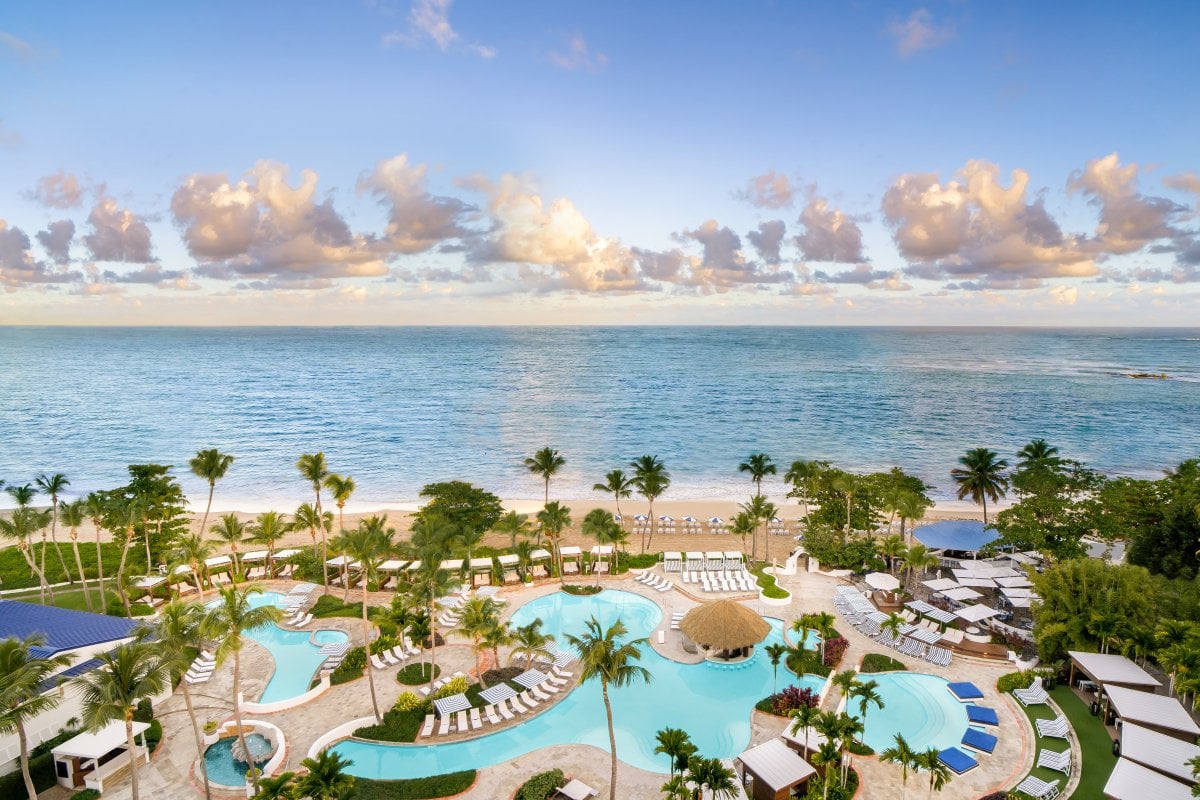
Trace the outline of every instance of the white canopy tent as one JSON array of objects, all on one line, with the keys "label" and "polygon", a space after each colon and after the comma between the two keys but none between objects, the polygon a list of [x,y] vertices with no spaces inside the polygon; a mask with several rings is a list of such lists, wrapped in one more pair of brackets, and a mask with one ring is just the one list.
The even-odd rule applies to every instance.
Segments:
[{"label": "white canopy tent", "polygon": [[958,579],[959,586],[978,588],[996,588],[995,581],[989,578],[963,577]]},{"label": "white canopy tent", "polygon": [[268,555],[268,551],[264,550],[257,551],[251,551],[241,555],[240,558],[242,562],[255,562],[264,561]]},{"label": "white canopy tent", "polygon": [[231,557],[227,555],[222,555],[209,558],[205,560],[205,566],[210,569],[230,565],[232,561]]},{"label": "white canopy tent", "polygon": [[900,581],[894,576],[888,573],[878,572],[873,572],[866,575],[864,579],[868,586],[881,591],[894,591],[900,587]]},{"label": "white canopy tent", "polygon": [[1025,587],[1031,587],[1033,584],[1027,577],[1000,577],[994,579],[995,583],[1002,587],[1016,588]]},{"label": "white canopy tent", "polygon": [[[56,756],[77,757],[83,759],[96,759],[118,748],[127,747],[126,729],[123,722],[113,720],[95,732],[84,732],[54,747],[51,752]],[[148,723],[136,721],[131,723],[135,740],[150,727]]]},{"label": "white canopy tent", "polygon": [[133,585],[136,588],[148,591],[166,582],[166,577],[160,576],[144,576],[137,579]]},{"label": "white canopy tent", "polygon": [[1018,598],[1037,598],[1037,596],[1030,588],[1020,587],[1012,587],[1000,586],[1000,593],[1009,599]]},{"label": "white canopy tent", "polygon": [[398,572],[402,570],[407,563],[407,561],[395,559],[387,559],[379,565],[379,570],[385,572]]},{"label": "white canopy tent", "polygon": [[1112,800],[1190,800],[1192,796],[1190,786],[1168,777],[1125,758],[1120,758],[1109,777],[1104,789],[1104,795]]},{"label": "white canopy tent", "polygon": [[1113,685],[1107,685],[1106,692],[1109,702],[1124,724],[1140,723],[1150,727],[1185,735],[1193,739],[1200,734],[1200,728],[1183,707],[1177,699],[1144,691]]},{"label": "white canopy tent", "polygon": [[1157,732],[1135,724],[1123,724],[1120,733],[1120,756],[1183,781],[1190,783],[1194,781],[1192,770],[1187,762],[1200,756],[1200,746]]},{"label": "white canopy tent", "polygon": [[959,609],[953,612],[955,616],[972,623],[978,622],[1000,614],[997,610],[982,604],[976,604]]},{"label": "white canopy tent", "polygon": [[1119,687],[1143,687],[1152,689],[1162,685],[1160,681],[1130,659],[1119,654],[1106,654],[1078,651],[1067,651],[1072,665],[1085,673],[1093,680],[1108,689],[1112,685]]},{"label": "white canopy tent", "polygon": [[725,568],[725,554],[721,551],[709,551],[705,553],[705,566],[708,571],[723,571]]},{"label": "white canopy tent", "polygon": [[743,563],[744,555],[739,551],[724,551],[725,570],[739,570],[743,568]]},{"label": "white canopy tent", "polygon": [[549,560],[551,557],[551,553],[543,548],[534,549],[530,554],[530,560],[534,562],[538,561]]},{"label": "white canopy tent", "polygon": [[357,565],[350,556],[344,555],[340,555],[329,559],[326,562],[327,566],[340,568],[344,566],[353,567]]},{"label": "white canopy tent", "polygon": [[964,586],[958,586],[958,587],[942,591],[941,594],[948,599],[960,602],[977,599],[984,596],[983,594],[971,588]]},{"label": "white canopy tent", "polygon": [[949,578],[940,578],[922,582],[924,586],[936,592],[940,592],[950,589],[958,588],[960,585],[956,580]]},{"label": "white canopy tent", "polygon": [[276,552],[275,557],[276,560],[281,560],[293,557],[301,552],[301,549],[289,548]]}]

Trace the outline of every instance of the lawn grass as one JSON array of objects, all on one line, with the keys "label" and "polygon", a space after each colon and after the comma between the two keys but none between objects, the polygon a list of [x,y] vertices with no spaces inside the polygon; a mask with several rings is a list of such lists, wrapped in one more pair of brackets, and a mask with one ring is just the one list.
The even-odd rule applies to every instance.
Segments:
[{"label": "lawn grass", "polygon": [[[27,564],[16,546],[0,548],[0,580],[3,589],[12,589],[38,586],[38,579],[31,574]],[[48,543],[45,558],[45,570],[47,582],[53,584],[67,580],[53,545]],[[101,545],[105,567],[107,585],[111,588],[111,580],[119,563],[121,545],[106,542]],[[80,554],[86,576],[90,579],[97,578],[96,559],[96,547],[94,541],[85,541],[81,539],[79,543]],[[144,572],[144,554],[140,546],[130,547],[127,559],[127,568],[132,575]],[[60,529],[59,548],[72,576],[77,579],[74,555],[69,541],[62,541],[67,538]],[[42,542],[30,542],[30,550],[35,562],[41,563]]]},{"label": "lawn grass", "polygon": [[765,568],[770,565],[762,563],[755,566],[751,571],[757,578],[757,585],[762,591],[763,596],[772,599],[783,599],[789,597],[790,593],[778,585],[775,576],[764,572]]},{"label": "lawn grass", "polygon": [[[83,590],[64,589],[54,590],[54,605],[60,608],[84,611],[88,610],[84,597]],[[21,601],[27,603],[40,604],[39,592],[35,590],[29,593],[8,595],[5,599]],[[98,589],[93,588],[91,593],[93,608],[97,613],[103,613],[103,604],[100,600]]]},{"label": "lawn grass", "polygon": [[[1103,789],[1118,759],[1112,753],[1112,742],[1100,718],[1091,716],[1088,706],[1068,687],[1060,685],[1048,692],[1067,718],[1079,742],[1083,762],[1072,766],[1079,771],[1079,783],[1071,797],[1084,800],[1103,797]],[[1037,737],[1035,719],[1053,719],[1056,715],[1049,705],[1021,706],[1034,727],[1037,749],[1034,754],[1035,758],[1042,748],[1047,748],[1061,753],[1068,745],[1065,740]],[[1060,786],[1065,786],[1069,779],[1060,772],[1036,767],[1029,773],[1046,782],[1060,780]]]},{"label": "lawn grass", "polygon": [[872,652],[865,655],[862,661],[859,672],[862,673],[876,673],[890,671],[898,671],[907,670],[906,665],[896,660],[885,654]]}]

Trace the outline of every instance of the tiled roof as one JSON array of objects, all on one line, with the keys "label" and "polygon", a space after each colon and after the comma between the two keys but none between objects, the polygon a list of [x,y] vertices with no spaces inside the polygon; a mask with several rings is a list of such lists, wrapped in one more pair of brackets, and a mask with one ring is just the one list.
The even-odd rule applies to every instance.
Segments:
[{"label": "tiled roof", "polygon": [[128,619],[9,600],[0,600],[0,639],[15,637],[23,639],[34,633],[43,633],[47,640],[45,646],[37,648],[38,654],[43,656],[87,646],[124,639],[131,636],[136,623]]}]

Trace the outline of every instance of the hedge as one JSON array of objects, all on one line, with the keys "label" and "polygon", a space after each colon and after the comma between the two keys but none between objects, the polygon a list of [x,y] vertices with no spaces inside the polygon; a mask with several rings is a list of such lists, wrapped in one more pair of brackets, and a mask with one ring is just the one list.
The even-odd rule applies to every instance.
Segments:
[{"label": "hedge", "polygon": [[581,596],[588,596],[597,594],[604,589],[603,587],[591,584],[565,584],[561,587],[564,592],[572,595]]},{"label": "hedge", "polygon": [[784,599],[791,596],[789,592],[778,586],[775,576],[768,574],[764,572],[766,564],[761,564],[753,568],[752,572],[757,578],[757,584],[761,591],[764,597],[774,599]]},{"label": "hedge", "polygon": [[467,790],[474,784],[477,773],[473,770],[415,779],[395,780],[376,780],[356,777],[354,796],[356,800],[424,800],[447,797],[459,794]]},{"label": "hedge", "polygon": [[360,646],[350,649],[346,654],[343,660],[330,677],[330,685],[338,685],[362,677],[367,658],[364,648]]},{"label": "hedge", "polygon": [[565,776],[561,769],[555,769],[537,774],[523,784],[515,795],[515,800],[549,800],[557,790],[565,784]]},{"label": "hedge", "polygon": [[[27,563],[16,546],[0,548],[0,579],[5,589],[30,588],[37,589],[40,583],[35,576],[31,576]],[[114,576],[119,563],[121,546],[113,543],[102,543],[101,548],[105,568],[106,588],[112,590]],[[44,561],[47,582],[51,584],[63,582],[67,580],[53,545],[48,543]],[[80,559],[83,563],[85,576],[90,580],[98,577],[96,566],[96,546],[94,541],[85,541],[81,539],[79,543]],[[138,574],[144,570],[144,552],[139,545],[129,549],[126,567],[131,574]],[[78,581],[73,553],[69,541],[60,541],[59,546],[73,578]],[[30,554],[40,566],[42,542],[30,542]],[[96,587],[94,581],[90,585],[94,592]],[[74,588],[82,588],[78,582]]]},{"label": "hedge", "polygon": [[1009,673],[1001,676],[997,681],[997,690],[1001,693],[1007,693],[1011,692],[1015,689],[1024,689],[1029,687],[1040,673],[1032,670]]},{"label": "hedge", "polygon": [[907,670],[907,668],[903,663],[896,660],[885,654],[877,653],[868,653],[863,659],[862,664],[859,670],[860,673],[872,673]]},{"label": "hedge", "polygon": [[425,706],[404,711],[393,709],[386,712],[381,723],[377,725],[365,726],[356,730],[353,735],[360,738],[391,742],[414,742],[427,711]]},{"label": "hedge", "polygon": [[350,617],[361,619],[362,613],[362,602],[346,604],[333,595],[322,595],[311,608],[310,612],[315,618]]}]

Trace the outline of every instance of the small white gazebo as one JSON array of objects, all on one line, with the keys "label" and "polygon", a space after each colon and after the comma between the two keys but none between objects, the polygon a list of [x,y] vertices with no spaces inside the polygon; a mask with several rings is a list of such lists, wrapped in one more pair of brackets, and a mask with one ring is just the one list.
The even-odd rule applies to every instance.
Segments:
[{"label": "small white gazebo", "polygon": [[[124,722],[114,721],[93,732],[84,732],[52,748],[59,785],[72,789],[86,787],[102,793],[105,779],[121,771],[129,763],[128,750],[125,726]],[[149,763],[149,752],[146,746],[144,734],[149,727],[149,723],[134,721],[132,727],[137,757]]]},{"label": "small white gazebo", "polygon": [[503,582],[507,584],[510,583],[517,583],[521,580],[517,570],[520,560],[518,555],[509,553],[497,556],[497,560],[500,565],[503,572]]},{"label": "small white gazebo", "polygon": [[559,547],[559,553],[562,569],[564,574],[578,574],[581,570],[582,551],[580,546],[573,545]]}]

